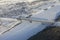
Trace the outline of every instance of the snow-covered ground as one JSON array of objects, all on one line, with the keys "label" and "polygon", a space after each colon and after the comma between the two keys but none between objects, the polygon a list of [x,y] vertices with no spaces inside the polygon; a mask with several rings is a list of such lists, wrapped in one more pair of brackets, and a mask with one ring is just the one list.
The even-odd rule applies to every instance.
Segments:
[{"label": "snow-covered ground", "polygon": [[[39,5],[34,5],[33,3],[33,6],[28,3],[28,4],[24,2],[20,3],[18,3],[20,2],[6,5],[5,4],[0,6],[1,10],[0,8],[1,12],[0,10],[1,14],[0,12],[0,17],[7,18],[14,18],[19,17],[17,16],[24,14],[29,15],[27,14],[32,14],[31,18],[35,18],[34,17],[36,18],[41,18],[49,20],[53,20],[56,19],[57,16],[60,15],[59,11],[60,13],[60,5],[57,5],[58,3],[48,2],[45,3],[45,2],[41,4],[40,3],[39,1]],[[5,33],[0,35],[0,40],[26,40],[30,37],[41,31],[47,27],[48,25],[46,23],[44,24],[40,22],[34,22],[30,23],[29,21],[25,21],[23,20],[21,24],[17,25],[16,27]],[[17,2],[17,1],[16,0],[16,2]],[[4,2],[3,1],[3,3],[4,3]],[[4,6],[4,7],[3,8],[3,6]],[[25,14],[25,12],[26,12],[26,13]],[[22,13],[23,14],[21,14],[21,13]],[[7,20],[8,20],[9,19],[7,19]],[[39,19],[37,19],[37,20],[38,20]],[[56,4],[56,5],[55,5],[55,4]]]}]

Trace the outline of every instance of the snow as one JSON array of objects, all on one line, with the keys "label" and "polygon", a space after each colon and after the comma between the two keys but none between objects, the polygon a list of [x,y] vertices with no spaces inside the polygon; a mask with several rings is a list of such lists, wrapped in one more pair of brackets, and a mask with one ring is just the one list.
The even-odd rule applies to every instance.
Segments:
[{"label": "snow", "polygon": [[[46,25],[41,25],[41,23],[36,23],[37,22],[29,23],[29,22],[23,21],[23,23],[17,26],[17,27],[4,34],[2,36],[0,36],[1,40],[4,38],[4,40],[17,40],[17,39],[20,40],[21,39],[21,40],[25,40],[27,39],[33,35],[40,31],[39,30],[43,30],[45,28]],[[16,36],[15,38],[14,36]],[[14,30],[12,31],[12,30]],[[41,26],[41,27],[40,26]],[[17,34],[17,35],[16,35]],[[8,36],[8,37],[7,36]],[[7,37],[7,38],[6,38]]]},{"label": "snow", "polygon": [[[11,19],[9,20],[9,18],[0,18],[0,35],[4,33],[9,30],[17,24],[21,22],[13,19]],[[7,19],[8,19],[8,20],[7,20]]]},{"label": "snow", "polygon": [[[0,40],[27,40],[30,37],[43,30],[44,29],[48,26],[50,26],[46,24],[43,24],[39,22],[32,22],[31,24],[29,21],[22,21],[22,23],[16,26],[15,28],[11,29],[11,30],[1,35],[0,35]],[[34,14],[31,16],[32,19],[34,16],[35,18],[43,18],[43,19],[47,19],[47,20],[54,20],[57,17],[57,15],[60,15],[58,14],[60,12],[60,5],[54,6],[54,7],[49,8],[51,5],[54,5],[54,4],[50,4],[49,2],[48,5],[43,5],[43,6],[41,6],[42,10],[39,9],[38,7],[36,10],[37,10],[36,14]],[[44,10],[44,9],[48,8],[47,10]],[[15,10],[15,7],[12,8]],[[10,13],[11,11],[10,11],[7,9]],[[6,10],[5,12],[7,12]],[[40,8],[40,5],[39,5]],[[15,16],[15,15],[12,15]],[[25,6],[25,5],[24,6]],[[16,7],[17,8],[17,7]],[[19,7],[18,7],[19,8]],[[28,7],[29,8],[29,7]],[[35,10],[35,9],[34,10]],[[39,11],[38,11],[39,10]],[[43,11],[42,11],[43,10]],[[13,11],[14,12],[14,11]],[[18,13],[18,12],[17,12]],[[4,14],[4,13],[3,13]],[[12,14],[12,13],[11,13]],[[14,13],[13,13],[14,14]],[[12,18],[12,17],[11,18]]]},{"label": "snow", "polygon": [[[54,20],[57,17],[57,15],[59,15],[60,14],[59,12],[60,12],[60,5],[57,5],[58,6],[53,7],[45,11],[41,12],[40,14],[39,13],[37,15],[34,15],[35,16],[35,18],[44,18],[49,20]],[[59,14],[58,14],[59,13]]]}]

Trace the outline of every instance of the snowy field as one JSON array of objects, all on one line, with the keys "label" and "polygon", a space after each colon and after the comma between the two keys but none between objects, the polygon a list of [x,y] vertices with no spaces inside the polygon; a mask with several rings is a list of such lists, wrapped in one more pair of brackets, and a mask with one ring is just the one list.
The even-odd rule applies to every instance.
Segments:
[{"label": "snowy field", "polygon": [[[13,19],[19,18],[20,16],[24,16],[25,17],[27,15],[29,16],[29,15],[32,15],[31,18],[34,18],[35,17],[35,18],[43,18],[43,19],[47,19],[47,20],[55,20],[57,16],[60,15],[60,5],[57,5],[58,3],[55,3],[55,2],[37,2],[37,3],[36,2],[33,2],[33,3],[28,3],[28,2],[18,2],[18,0],[16,0],[16,3],[15,0],[12,1],[9,1],[9,2],[7,0],[5,1],[4,0],[0,1],[0,16],[1,18],[8,18],[8,19],[5,20],[5,19],[3,20],[3,19],[1,19],[2,21],[0,21],[0,24],[1,22],[3,23],[1,25],[4,26],[4,27],[7,26],[7,25],[4,24],[8,24],[9,27],[8,28],[6,27],[6,29],[4,28],[1,30],[0,28],[0,31],[2,31],[3,30],[3,31],[10,28],[9,27],[11,27],[13,25],[14,26],[15,24],[14,23],[19,23],[20,21],[12,21],[11,19],[9,20],[9,18],[13,18]],[[12,29],[11,30],[3,34],[0,35],[0,40],[27,40],[28,38],[43,30],[43,29],[45,29],[47,26],[50,26],[45,23],[41,23],[41,22],[33,22],[31,23],[29,21],[24,21],[24,20],[22,21],[23,22],[15,27],[15,28]],[[34,3],[36,3],[35,5]],[[11,24],[11,26],[9,26]],[[2,4],[1,4],[2,1]],[[7,3],[5,4],[5,3]],[[55,5],[55,4],[57,4]],[[2,27],[0,26],[0,27]],[[7,1],[7,2],[6,2]],[[5,2],[5,3],[4,2]],[[14,3],[13,3],[14,2]],[[8,3],[8,4],[7,4]],[[37,19],[38,20],[38,19]],[[12,23],[12,24],[11,24]],[[5,26],[4,25],[5,25]],[[4,29],[4,30],[3,30]]]}]

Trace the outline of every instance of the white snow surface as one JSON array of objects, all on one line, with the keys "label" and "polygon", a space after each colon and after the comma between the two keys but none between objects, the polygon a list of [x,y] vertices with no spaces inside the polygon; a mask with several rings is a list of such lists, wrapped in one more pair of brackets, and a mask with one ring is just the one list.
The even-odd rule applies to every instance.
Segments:
[{"label": "white snow surface", "polygon": [[[44,29],[48,26],[50,26],[46,24],[43,24],[39,22],[32,22],[31,24],[30,22],[27,21],[24,21],[22,23],[16,26],[16,27],[10,30],[11,30],[1,35],[0,35],[0,40],[27,40],[28,38],[43,30]],[[50,3],[47,3],[47,5],[43,5],[43,6],[38,5],[39,7],[36,8],[36,10],[39,10],[35,13],[32,12],[33,15],[31,16],[36,18],[43,18],[43,19],[52,20],[56,19],[57,16],[60,15],[59,11],[60,12],[60,5],[50,4]],[[51,7],[52,5],[55,5],[54,7]],[[3,13],[4,14],[5,12],[7,13],[7,11],[5,11],[5,12],[3,11],[4,13]],[[8,10],[9,12],[8,13],[9,13],[10,11],[7,9],[6,10]],[[15,11],[15,8],[13,7]],[[42,9],[39,9],[39,7]],[[3,8],[3,10],[6,8]],[[50,6],[51,8],[49,8]],[[47,10],[45,10],[47,8]],[[34,9],[32,9],[33,11]],[[19,7],[18,8],[20,9]],[[13,5],[12,6],[13,6]],[[13,11],[14,12],[14,11]],[[17,12],[18,13],[18,12]],[[1,14],[2,15],[2,14]]]}]

